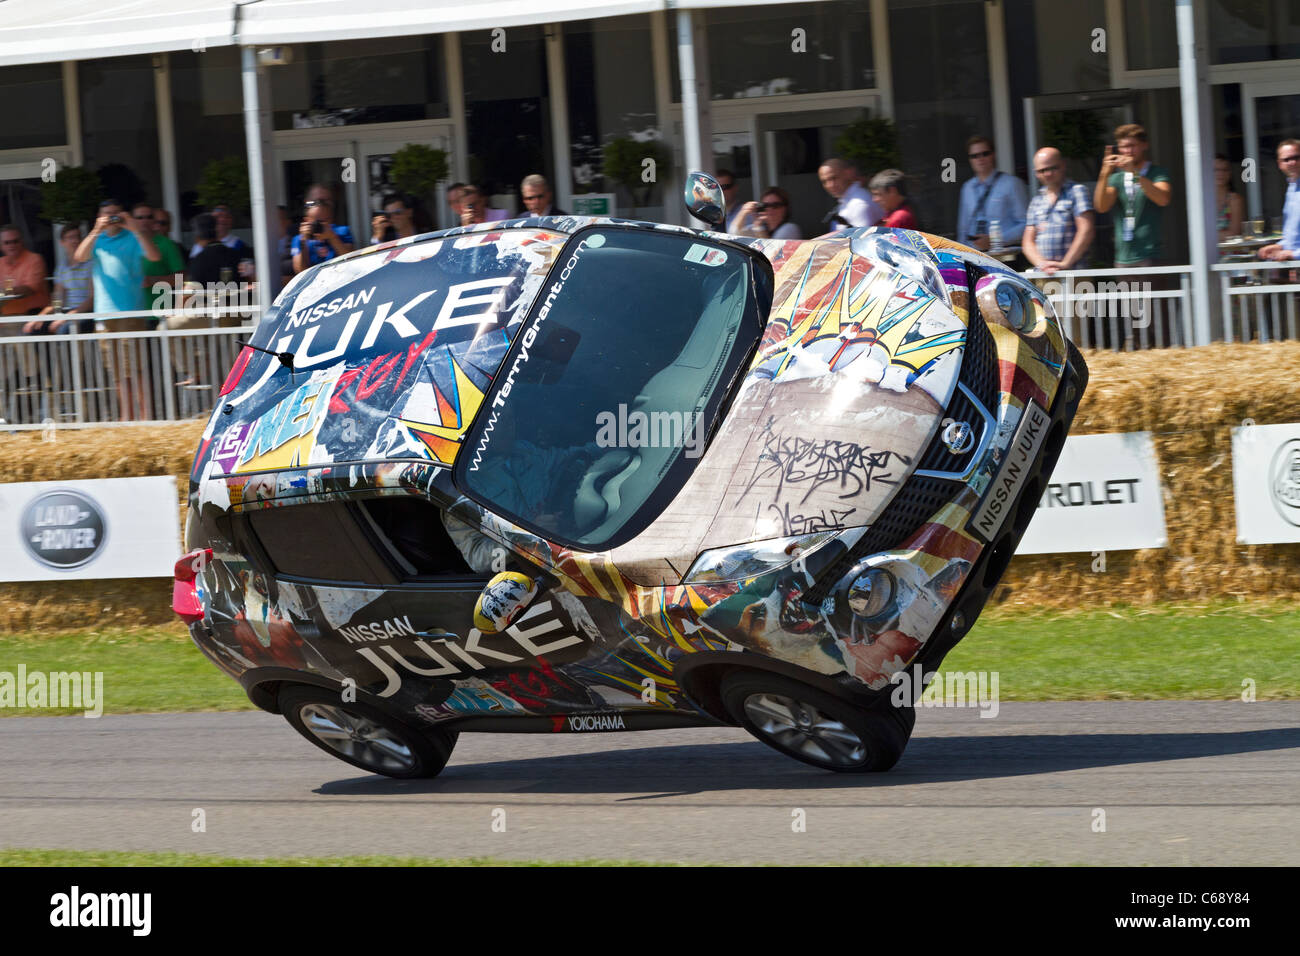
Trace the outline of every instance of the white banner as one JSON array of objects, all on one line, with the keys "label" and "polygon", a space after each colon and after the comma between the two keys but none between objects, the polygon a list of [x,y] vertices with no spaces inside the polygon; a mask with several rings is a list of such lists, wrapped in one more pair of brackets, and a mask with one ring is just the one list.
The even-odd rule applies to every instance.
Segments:
[{"label": "white banner", "polygon": [[24,581],[150,577],[170,577],[181,552],[176,479],[171,476],[23,483],[0,483],[0,581]]},{"label": "white banner", "polygon": [[1300,424],[1250,425],[1232,429],[1233,482],[1238,543],[1262,544],[1300,542]]},{"label": "white banner", "polygon": [[1017,552],[1021,554],[1083,552],[1167,547],[1162,490],[1154,444],[1150,432],[1137,432],[1069,437]]}]

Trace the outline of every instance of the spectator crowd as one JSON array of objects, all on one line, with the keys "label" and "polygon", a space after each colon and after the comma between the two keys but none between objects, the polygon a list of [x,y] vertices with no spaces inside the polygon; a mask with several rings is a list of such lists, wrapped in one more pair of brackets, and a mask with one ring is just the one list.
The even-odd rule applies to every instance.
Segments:
[{"label": "spectator crowd", "polygon": [[[1021,179],[998,168],[995,142],[984,133],[968,138],[966,156],[971,175],[960,184],[956,220],[948,230],[924,221],[909,198],[908,175],[897,169],[863,171],[842,157],[828,157],[818,168],[818,180],[833,203],[820,222],[832,232],[872,226],[942,232],[1015,266],[1048,275],[1087,267],[1099,232],[1098,216],[1111,216],[1114,267],[1139,270],[1164,264],[1163,215],[1176,196],[1168,170],[1154,161],[1145,128],[1130,122],[1114,130],[1114,144],[1105,146],[1093,187],[1070,178],[1062,150],[1048,144],[1034,153],[1032,169],[1038,187],[1031,197]],[[159,286],[171,294],[170,303],[193,301],[193,290],[225,289],[215,301],[221,325],[240,325],[245,317],[232,308],[235,278],[246,287],[257,281],[253,249],[235,233],[232,209],[220,204],[193,218],[191,247],[186,251],[170,238],[171,213],[143,202],[130,206],[107,197],[87,233],[77,224],[62,225],[57,239],[63,253],[51,279],[43,256],[27,247],[23,231],[15,225],[0,225],[0,319],[0,335],[148,331],[165,317],[170,328],[197,324],[184,313],[167,316],[158,307]],[[285,206],[279,207],[274,265],[280,281],[358,247],[349,226],[336,220],[336,194],[328,184],[314,183],[307,188],[296,227]],[[735,172],[724,168],[715,173],[726,203],[725,231],[734,235],[785,240],[802,239],[786,188],[770,184],[752,201],[741,201]],[[1279,239],[1258,249],[1259,259],[1281,261],[1300,258],[1300,139],[1284,139],[1276,148],[1276,162],[1286,184]],[[132,362],[122,339],[102,342],[103,361],[113,372],[122,419],[148,418],[148,363]],[[421,204],[402,194],[386,194],[371,216],[369,245],[407,239],[432,229]],[[1234,186],[1232,164],[1221,154],[1214,163],[1216,228],[1220,243],[1244,234],[1245,202]],[[445,197],[455,221],[465,225],[504,220],[510,213],[492,206],[487,191],[478,184],[457,182],[446,188]],[[555,205],[553,187],[543,175],[531,174],[519,183],[519,195],[528,216],[568,216]],[[11,393],[25,384],[18,372],[0,386]]]}]

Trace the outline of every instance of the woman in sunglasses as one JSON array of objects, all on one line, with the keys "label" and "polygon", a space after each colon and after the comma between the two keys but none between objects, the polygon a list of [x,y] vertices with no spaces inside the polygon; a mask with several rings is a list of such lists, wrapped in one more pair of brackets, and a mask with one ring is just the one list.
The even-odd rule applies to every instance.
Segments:
[{"label": "woman in sunglasses", "polygon": [[761,238],[772,238],[784,240],[802,238],[800,228],[789,220],[790,204],[788,193],[779,187],[773,186],[763,192],[760,202],[749,202],[742,207],[736,225],[737,234]]}]

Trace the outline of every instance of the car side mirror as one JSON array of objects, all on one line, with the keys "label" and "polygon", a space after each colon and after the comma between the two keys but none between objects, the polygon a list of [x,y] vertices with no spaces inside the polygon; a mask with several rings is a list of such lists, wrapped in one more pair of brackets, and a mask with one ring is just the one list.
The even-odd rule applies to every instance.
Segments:
[{"label": "car side mirror", "polygon": [[704,222],[713,230],[720,230],[725,220],[725,201],[721,186],[714,177],[701,171],[693,171],[687,176],[684,191],[684,203],[692,216]]}]

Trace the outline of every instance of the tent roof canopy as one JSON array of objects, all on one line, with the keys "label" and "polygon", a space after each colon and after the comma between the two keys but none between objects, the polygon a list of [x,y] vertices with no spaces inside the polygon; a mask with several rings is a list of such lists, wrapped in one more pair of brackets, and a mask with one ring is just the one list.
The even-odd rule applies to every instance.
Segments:
[{"label": "tent roof canopy", "polygon": [[362,0],[85,0],[1,0],[0,5],[0,66],[75,60],[242,44],[258,45],[433,34],[608,17],[665,10],[745,5],[745,0]]}]

